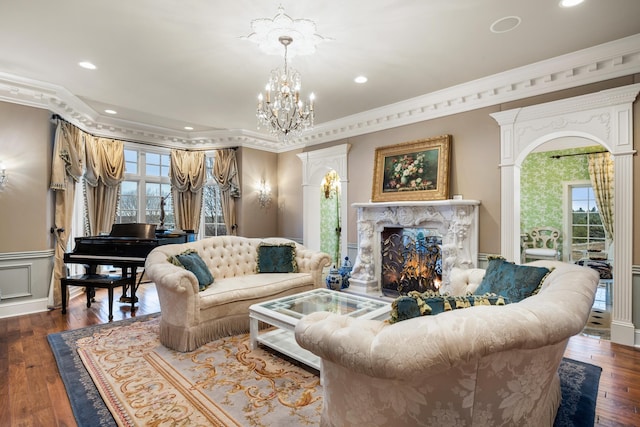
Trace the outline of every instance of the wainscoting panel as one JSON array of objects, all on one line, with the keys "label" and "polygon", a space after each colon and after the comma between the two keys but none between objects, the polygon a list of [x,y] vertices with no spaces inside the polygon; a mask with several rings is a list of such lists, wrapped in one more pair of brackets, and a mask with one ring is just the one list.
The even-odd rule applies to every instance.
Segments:
[{"label": "wainscoting panel", "polygon": [[53,264],[53,249],[52,250],[38,251],[14,253],[0,253],[0,318],[43,311],[47,311],[47,300]]},{"label": "wainscoting panel", "polygon": [[22,264],[16,264],[0,265],[0,301],[5,301],[16,298],[32,296],[31,289],[31,279],[32,263],[26,263]]}]

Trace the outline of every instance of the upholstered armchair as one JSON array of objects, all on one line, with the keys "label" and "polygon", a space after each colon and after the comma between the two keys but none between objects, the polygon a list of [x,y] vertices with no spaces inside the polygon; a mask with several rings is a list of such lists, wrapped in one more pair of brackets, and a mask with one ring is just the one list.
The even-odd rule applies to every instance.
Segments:
[{"label": "upholstered armchair", "polygon": [[561,398],[558,369],[569,337],[580,332],[588,319],[599,277],[592,269],[554,261],[537,261],[529,264],[553,269],[545,278],[538,293],[519,302],[501,306],[479,305],[411,319],[392,324],[323,312],[312,313],[300,320],[295,331],[296,340],[304,348],[318,355],[322,359],[321,376],[324,388],[324,402],[321,426],[449,426],[454,425],[477,426],[552,426]]}]

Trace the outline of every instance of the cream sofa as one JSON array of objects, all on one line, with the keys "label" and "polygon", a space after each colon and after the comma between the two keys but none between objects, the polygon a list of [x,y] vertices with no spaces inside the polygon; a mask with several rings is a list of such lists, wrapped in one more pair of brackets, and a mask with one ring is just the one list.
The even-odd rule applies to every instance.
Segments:
[{"label": "cream sofa", "polygon": [[[322,357],[321,377],[324,387],[324,403],[321,426],[502,426],[552,426],[561,398],[558,370],[568,339],[583,329],[593,303],[598,280],[597,273],[588,268],[554,261],[535,261],[527,265],[555,267],[544,281],[538,294],[505,306],[477,306],[445,312],[437,315],[418,317],[392,324],[379,321],[359,319],[323,312],[313,313],[301,319],[295,330],[296,340],[303,347]],[[459,286],[474,286],[481,271],[457,278]]]},{"label": "cream sofa", "polygon": [[[257,273],[257,247],[262,242],[274,244],[295,243],[290,240],[278,238],[257,239],[234,236],[218,236],[184,244],[164,245],[153,249],[146,259],[145,270],[149,279],[155,283],[161,308],[160,341],[167,347],[180,351],[191,351],[204,344],[223,336],[227,336],[249,331],[249,306],[255,303],[309,290],[323,286],[323,269],[331,263],[329,254],[307,249],[301,245],[295,244],[298,273]],[[198,281],[193,273],[170,262],[168,258],[181,253],[188,249],[196,250],[214,277],[214,283],[203,291],[199,291]]]}]

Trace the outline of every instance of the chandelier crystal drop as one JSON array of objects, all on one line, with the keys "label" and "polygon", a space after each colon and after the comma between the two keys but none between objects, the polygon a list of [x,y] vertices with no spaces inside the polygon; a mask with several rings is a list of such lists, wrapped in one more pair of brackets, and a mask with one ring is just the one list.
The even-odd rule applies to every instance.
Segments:
[{"label": "chandelier crystal drop", "polygon": [[309,102],[306,103],[300,99],[301,79],[299,72],[288,67],[287,58],[287,48],[294,40],[289,36],[280,36],[279,41],[284,47],[284,70],[278,69],[273,70],[266,86],[264,94],[260,93],[258,97],[258,103],[256,115],[259,129],[263,126],[267,128],[271,134],[277,136],[280,141],[287,142],[293,137],[299,137],[304,130],[313,128],[314,120],[314,94],[309,95]]}]

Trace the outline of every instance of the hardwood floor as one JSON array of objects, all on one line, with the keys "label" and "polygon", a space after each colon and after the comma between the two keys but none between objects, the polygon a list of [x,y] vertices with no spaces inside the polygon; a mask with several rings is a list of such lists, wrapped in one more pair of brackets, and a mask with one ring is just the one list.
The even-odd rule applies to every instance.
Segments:
[{"label": "hardwood floor", "polygon": [[[77,426],[75,419],[51,349],[47,340],[47,334],[108,322],[107,289],[96,289],[96,301],[87,309],[84,294],[71,299],[65,316],[58,310],[0,319],[0,426],[25,426]],[[134,316],[153,313],[161,311],[154,284],[142,284],[137,291],[139,301]],[[114,302],[113,311],[114,321],[131,318],[130,304],[119,304],[121,289],[116,289],[114,293]]]},{"label": "hardwood floor", "polygon": [[[0,319],[0,426],[76,426],[68,398],[47,340],[48,334],[107,322],[108,313],[106,289],[96,292],[96,302],[86,309],[84,295],[71,299],[66,316],[60,310]],[[640,426],[640,349],[613,344],[604,340],[579,335],[571,338],[565,355],[570,358],[597,365],[603,368],[599,389],[596,412],[596,426]],[[154,284],[142,284],[138,291],[139,302],[136,316],[158,312],[160,308]],[[131,317],[130,305],[117,302],[121,294],[116,291],[114,306],[114,321]]]}]

